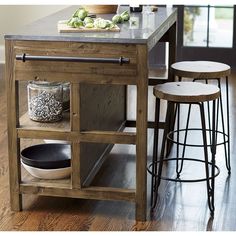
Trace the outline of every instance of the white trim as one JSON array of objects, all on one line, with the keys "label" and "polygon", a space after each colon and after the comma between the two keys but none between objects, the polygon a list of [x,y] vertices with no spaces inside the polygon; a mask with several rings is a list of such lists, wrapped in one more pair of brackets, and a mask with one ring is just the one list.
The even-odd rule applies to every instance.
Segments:
[{"label": "white trim", "polygon": [[4,45],[0,45],[0,64],[4,64],[5,62],[5,46]]}]

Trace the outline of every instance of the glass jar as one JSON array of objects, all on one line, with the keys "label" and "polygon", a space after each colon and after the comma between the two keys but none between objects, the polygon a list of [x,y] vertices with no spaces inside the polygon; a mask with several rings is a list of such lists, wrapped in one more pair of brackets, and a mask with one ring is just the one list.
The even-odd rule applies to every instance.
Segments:
[{"label": "glass jar", "polygon": [[68,111],[70,108],[70,84],[69,82],[65,82],[62,84],[63,88],[63,109],[64,111]]},{"label": "glass jar", "polygon": [[63,103],[63,87],[61,83],[52,82],[36,81],[30,81],[27,87],[28,95],[28,112],[30,119],[40,122],[54,122],[59,120],[62,119]]}]

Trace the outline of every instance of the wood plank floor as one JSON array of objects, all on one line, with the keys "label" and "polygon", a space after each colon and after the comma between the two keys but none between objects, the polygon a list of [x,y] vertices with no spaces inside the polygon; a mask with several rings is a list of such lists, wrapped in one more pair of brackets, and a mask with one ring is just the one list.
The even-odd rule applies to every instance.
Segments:
[{"label": "wood plank floor", "polygon": [[[231,159],[232,173],[229,178],[224,164],[223,151],[219,149],[217,155],[217,163],[221,170],[221,174],[216,179],[215,202],[216,207],[214,220],[210,219],[206,195],[206,183],[183,184],[168,182],[164,182],[161,186],[161,193],[159,202],[156,210],[152,215],[149,208],[147,212],[149,219],[145,222],[135,222],[135,217],[134,204],[126,202],[102,201],[74,199],[50,197],[39,197],[32,195],[23,195],[23,205],[24,211],[20,212],[11,212],[9,205],[8,159],[7,158],[6,99],[2,71],[0,71],[1,75],[0,82],[0,187],[0,230],[3,231],[9,230],[22,231],[26,230],[31,231],[68,231],[129,231],[141,230],[150,231],[232,231],[236,230],[236,158],[235,160],[236,151],[235,147],[236,141],[236,128],[235,124],[236,116],[236,72],[230,79],[230,89],[231,111],[230,116],[232,149],[231,150]],[[134,146],[124,145],[116,145],[100,172],[97,176],[95,184],[99,185],[119,187],[135,187],[135,150]],[[152,140],[153,132],[149,130],[148,160],[151,161],[152,145]],[[153,117],[152,110],[154,103],[150,102],[150,117]],[[192,166],[193,168],[191,173],[195,173],[199,172],[196,166]],[[198,155],[200,151],[191,151],[191,154]],[[148,174],[148,188],[150,191],[150,177]],[[129,107],[132,109],[134,101],[130,101]],[[26,98],[23,97],[22,100],[25,105]],[[131,88],[131,92],[135,94],[134,88]],[[151,197],[148,192],[148,199]],[[132,110],[130,116],[133,117]],[[150,97],[152,97],[151,92],[150,88]]]}]

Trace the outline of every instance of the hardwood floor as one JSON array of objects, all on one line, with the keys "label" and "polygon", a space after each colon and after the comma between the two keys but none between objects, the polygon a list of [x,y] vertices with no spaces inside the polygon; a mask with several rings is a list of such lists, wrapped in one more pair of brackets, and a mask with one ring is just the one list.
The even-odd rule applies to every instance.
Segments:
[{"label": "hardwood floor", "polygon": [[[102,201],[49,197],[39,197],[32,195],[23,195],[23,212],[11,212],[9,205],[8,159],[7,157],[6,100],[2,71],[0,71],[0,175],[0,230],[31,231],[88,231],[129,231],[133,230],[156,231],[236,231],[236,199],[235,195],[236,191],[236,150],[234,146],[236,143],[236,128],[235,124],[236,116],[236,72],[230,79],[230,89],[231,113],[230,117],[231,133],[231,163],[232,171],[231,176],[228,176],[224,163],[223,153],[221,149],[217,149],[217,163],[222,171],[216,179],[215,200],[215,217],[213,221],[210,217],[209,210],[207,205],[206,188],[206,183],[183,184],[171,182],[162,182],[160,190],[160,199],[156,211],[152,214],[148,211],[148,220],[145,222],[135,222],[135,217],[134,204],[128,202]],[[118,187],[135,187],[135,147],[130,145],[116,145],[109,156],[102,169],[97,176],[94,184],[99,185]],[[151,161],[152,149],[152,139],[153,133],[151,129],[148,132],[149,143],[148,148],[148,160]],[[199,172],[198,167],[189,165],[193,174]],[[150,117],[153,117],[152,111],[154,106],[153,101],[150,104]],[[190,152],[194,155],[199,155],[200,151],[196,150]],[[22,96],[22,103],[26,105],[26,97]],[[148,188],[150,191],[150,175],[148,175]],[[134,101],[130,101],[129,107],[132,109]],[[150,87],[150,99],[152,96],[152,90]],[[134,87],[130,90],[135,93]],[[150,199],[150,193],[148,193],[148,199]]]}]

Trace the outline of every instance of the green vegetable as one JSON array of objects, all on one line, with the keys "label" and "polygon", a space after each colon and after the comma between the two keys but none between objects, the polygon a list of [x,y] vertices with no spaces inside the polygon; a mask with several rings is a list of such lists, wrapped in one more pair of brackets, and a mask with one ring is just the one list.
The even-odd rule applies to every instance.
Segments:
[{"label": "green vegetable", "polygon": [[84,22],[83,20],[84,24],[85,25],[89,23],[93,23],[95,21],[90,17],[85,17]]},{"label": "green vegetable", "polygon": [[81,20],[84,20],[85,18],[85,16],[86,18],[88,14],[88,10],[87,12],[84,8],[81,8],[77,9],[74,13],[72,17],[75,18],[73,17],[77,17]]},{"label": "green vegetable", "polygon": [[72,18],[78,17],[78,11],[82,9],[85,9],[83,8],[79,8],[73,13]]},{"label": "green vegetable", "polygon": [[116,24],[119,23],[123,23],[121,22],[128,21],[130,18],[130,16],[128,11],[124,11],[124,12],[119,15],[119,14],[114,15],[112,19],[112,22]]},{"label": "green vegetable", "polygon": [[128,21],[130,18],[129,12],[127,11],[123,11],[125,12],[121,13],[121,15],[120,15],[123,21]]},{"label": "green vegetable", "polygon": [[68,26],[74,27],[74,22],[78,20],[77,19],[76,17],[73,17],[70,19],[69,20],[67,23]]},{"label": "green vegetable", "polygon": [[87,11],[83,8],[81,9],[77,12],[77,14],[78,18],[82,20],[84,20],[87,16],[88,15],[88,11]]},{"label": "green vegetable", "polygon": [[78,10],[77,10],[73,13],[72,18],[78,17],[77,16],[77,14]]},{"label": "green vegetable", "polygon": [[[71,18],[67,21],[67,25],[74,28],[79,28],[83,26],[86,28],[91,28],[106,29],[110,29],[115,27],[116,25],[116,23],[109,20],[106,20],[101,18],[97,18],[94,20],[93,18],[89,17],[88,16],[88,12],[87,10],[83,8],[78,8],[74,13]],[[120,19],[117,20],[120,22],[122,22],[122,20],[121,16],[117,15],[116,17]],[[125,12],[124,15],[126,16]],[[112,17],[114,18],[116,16]]]},{"label": "green vegetable", "polygon": [[112,19],[112,21],[114,24],[121,23],[122,23],[123,19],[122,18],[119,14],[115,15],[114,15]]},{"label": "green vegetable", "polygon": [[77,17],[72,17],[67,23],[68,26],[75,28],[80,28],[78,27],[83,26],[83,21],[82,21]]},{"label": "green vegetable", "polygon": [[114,25],[111,21],[100,18],[96,18],[98,19],[95,19],[94,23],[94,27],[97,28],[102,29],[114,27]]},{"label": "green vegetable", "polygon": [[79,19],[78,20],[74,22],[74,26],[75,28],[79,28],[79,27],[83,26],[83,21]]},{"label": "green vegetable", "polygon": [[94,24],[92,23],[87,23],[86,25],[85,23],[85,28],[93,28],[94,26]]}]

